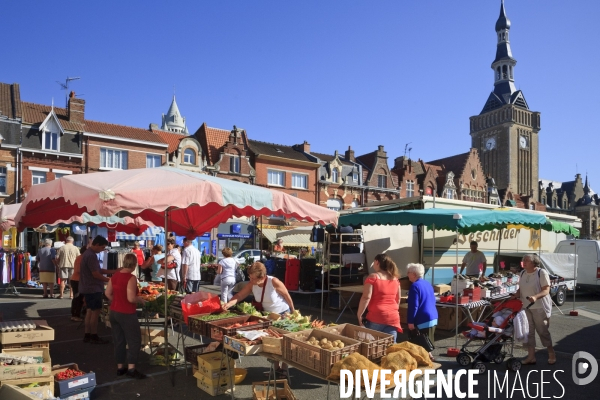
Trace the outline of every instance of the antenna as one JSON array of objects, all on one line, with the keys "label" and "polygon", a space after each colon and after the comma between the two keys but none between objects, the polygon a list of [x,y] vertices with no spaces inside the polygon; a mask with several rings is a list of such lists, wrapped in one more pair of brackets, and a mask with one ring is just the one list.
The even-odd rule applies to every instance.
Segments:
[{"label": "antenna", "polygon": [[[404,157],[406,158],[407,150],[407,148],[409,153],[410,152],[410,150],[412,150],[412,148],[408,148],[408,147],[412,142],[410,142],[405,145],[404,153]],[[410,158],[410,154],[409,154],[409,158]]]},{"label": "antenna", "polygon": [[410,160],[410,153],[412,149],[412,147],[410,148],[408,148],[408,157]]},{"label": "antenna", "polygon": [[81,79],[79,78],[81,77],[67,77],[65,81],[65,83],[59,82],[61,81],[55,81],[61,86],[61,90],[65,90],[66,107],[68,107],[69,84],[72,81]]}]

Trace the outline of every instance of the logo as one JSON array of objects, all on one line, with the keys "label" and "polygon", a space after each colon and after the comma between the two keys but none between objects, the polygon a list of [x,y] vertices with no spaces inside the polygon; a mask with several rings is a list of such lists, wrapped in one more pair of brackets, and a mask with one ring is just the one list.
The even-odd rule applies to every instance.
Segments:
[{"label": "logo", "polygon": [[[595,358],[589,353],[582,351],[578,351],[580,352],[575,353],[572,360],[572,377],[575,384],[580,385],[586,385],[592,382],[596,377],[598,373],[598,364]],[[586,377],[580,377],[584,375],[589,371],[589,375]]]}]

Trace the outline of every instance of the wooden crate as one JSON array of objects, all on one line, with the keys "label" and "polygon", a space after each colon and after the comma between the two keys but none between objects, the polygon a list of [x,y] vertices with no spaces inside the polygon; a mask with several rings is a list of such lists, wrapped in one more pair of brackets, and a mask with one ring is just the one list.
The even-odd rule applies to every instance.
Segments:
[{"label": "wooden crate", "polygon": [[[213,339],[218,340],[222,340],[224,336],[235,336],[238,330],[244,331],[247,330],[257,330],[269,328],[272,322],[271,320],[265,318],[247,315],[243,316],[208,322],[209,336]],[[245,323],[250,322],[253,324],[235,328],[229,328],[230,325],[237,323]]]},{"label": "wooden crate", "polygon": [[50,342],[33,342],[31,343],[21,343],[9,344],[5,344],[1,345],[2,349],[41,349],[45,348],[48,349],[49,347]]},{"label": "wooden crate", "polygon": [[[54,395],[54,376],[47,376],[45,377],[26,378],[20,379],[2,380],[1,385],[11,385],[16,386],[23,389],[27,393],[43,399],[50,398]],[[37,382],[38,386],[36,387],[26,387],[29,385]]]},{"label": "wooden crate", "polygon": [[[352,353],[360,351],[360,342],[356,340],[320,330],[312,329],[288,334],[283,337],[284,351],[283,357],[288,360],[318,372],[321,376],[326,377],[330,374],[332,365],[344,358]],[[343,349],[326,350],[311,345],[305,342],[312,336],[319,340],[326,338],[331,341],[340,340],[346,345]]]},{"label": "wooden crate", "polygon": [[394,339],[392,335],[377,331],[351,324],[343,324],[336,326],[323,328],[324,331],[339,335],[360,341],[361,343],[360,350],[360,354],[371,360],[378,360],[386,354],[386,349],[394,344]]},{"label": "wooden crate", "polygon": [[[219,321],[220,319],[209,321],[203,321],[198,318],[214,314],[208,313],[206,314],[201,314],[190,316],[188,318],[188,329],[190,332],[198,334],[204,336],[210,337],[210,330],[208,326],[209,322]],[[222,319],[238,318],[235,316],[230,316]],[[226,313],[220,313],[224,315],[228,313]]]},{"label": "wooden crate", "polygon": [[[297,400],[288,384],[287,380],[282,380],[255,382],[252,383],[252,394],[254,400]],[[275,391],[274,385],[277,386]]]}]

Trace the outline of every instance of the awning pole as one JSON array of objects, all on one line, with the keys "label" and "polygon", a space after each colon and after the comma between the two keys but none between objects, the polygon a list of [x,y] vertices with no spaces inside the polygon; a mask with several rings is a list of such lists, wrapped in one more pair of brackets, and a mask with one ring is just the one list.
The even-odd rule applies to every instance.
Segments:
[{"label": "awning pole", "polygon": [[434,281],[435,259],[435,224],[432,224],[433,231],[433,235],[432,254],[432,269],[431,280],[432,286],[435,284]]},{"label": "awning pole", "polygon": [[455,347],[457,350],[458,346],[458,226],[456,229],[456,242],[455,240],[456,246],[455,245],[456,251],[456,268],[455,283],[456,287],[455,294]]},{"label": "awning pole", "polygon": [[[499,267],[500,263],[500,254],[501,248],[502,230],[504,229],[500,228],[499,231],[500,235],[499,236],[499,240],[497,258],[497,263]],[[497,269],[495,265],[494,267],[494,271],[492,272],[497,272]]]}]

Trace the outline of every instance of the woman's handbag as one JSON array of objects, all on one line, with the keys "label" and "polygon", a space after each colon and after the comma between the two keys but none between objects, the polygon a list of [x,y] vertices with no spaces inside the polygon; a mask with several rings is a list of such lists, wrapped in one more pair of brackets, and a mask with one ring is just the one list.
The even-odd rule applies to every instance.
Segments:
[{"label": "woman's handbag", "polygon": [[169,263],[168,263],[166,268],[169,269],[173,269],[177,267],[177,263],[175,260],[173,261]]},{"label": "woman's handbag", "polygon": [[428,336],[429,335],[422,334],[418,329],[414,329],[409,331],[409,341],[414,344],[418,345],[424,348],[428,352],[432,352],[435,348]]},{"label": "woman's handbag", "polygon": [[254,301],[252,301],[252,304],[257,311],[262,312],[263,310],[262,302],[263,302],[265,291],[266,287],[268,283],[268,278],[267,278],[264,283],[260,302]]}]

